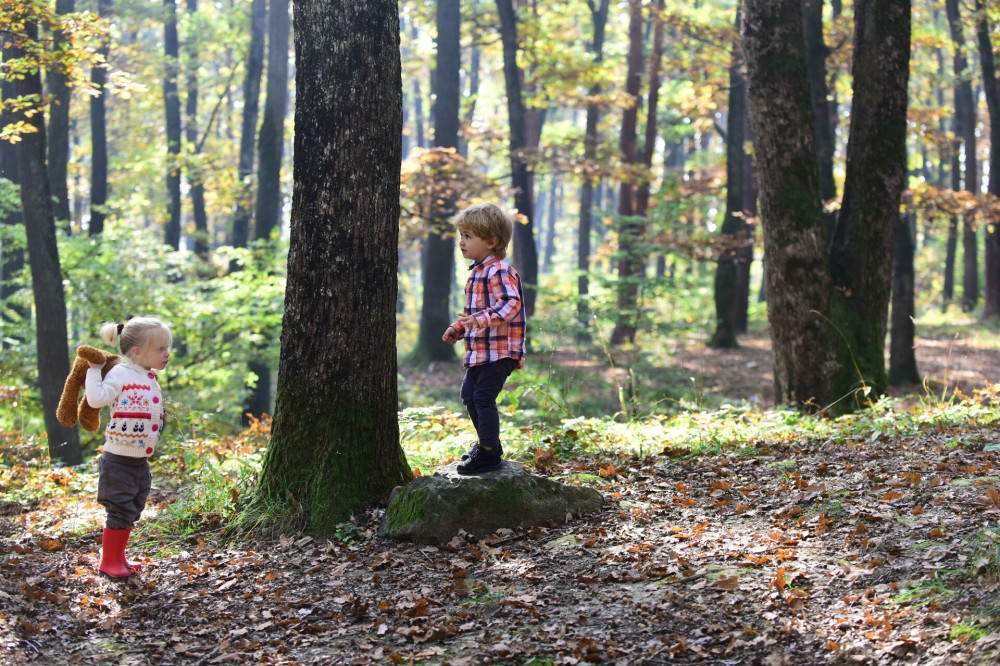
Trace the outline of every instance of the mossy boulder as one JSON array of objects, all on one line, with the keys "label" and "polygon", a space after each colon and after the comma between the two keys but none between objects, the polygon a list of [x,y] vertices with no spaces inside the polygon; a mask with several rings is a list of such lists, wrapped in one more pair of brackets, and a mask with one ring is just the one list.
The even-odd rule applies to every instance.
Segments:
[{"label": "mossy boulder", "polygon": [[406,486],[393,490],[381,530],[389,538],[427,544],[446,543],[462,529],[477,538],[483,538],[501,528],[517,529],[549,525],[552,521],[565,522],[568,513],[574,515],[587,511],[595,511],[603,505],[603,495],[590,487],[570,486],[529,473],[519,465],[504,461],[502,469],[475,476],[462,476],[457,473],[457,462],[437,469],[433,475],[419,477]]}]

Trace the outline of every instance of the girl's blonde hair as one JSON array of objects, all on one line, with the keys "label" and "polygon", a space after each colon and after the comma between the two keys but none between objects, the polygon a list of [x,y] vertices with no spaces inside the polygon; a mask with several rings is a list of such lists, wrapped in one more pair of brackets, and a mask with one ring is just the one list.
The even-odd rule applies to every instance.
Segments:
[{"label": "girl's blonde hair", "polygon": [[503,260],[507,254],[507,247],[512,237],[514,220],[513,216],[497,204],[490,202],[486,202],[467,207],[456,215],[454,222],[455,226],[461,231],[468,230],[474,235],[487,241],[497,241],[492,254]]},{"label": "girl's blonde hair", "polygon": [[132,351],[136,349],[135,356],[140,356],[157,343],[164,342],[169,345],[172,340],[172,336],[169,326],[159,318],[146,316],[130,318],[122,324],[111,322],[104,322],[100,329],[100,337],[108,345],[118,344],[122,353],[135,360]]}]

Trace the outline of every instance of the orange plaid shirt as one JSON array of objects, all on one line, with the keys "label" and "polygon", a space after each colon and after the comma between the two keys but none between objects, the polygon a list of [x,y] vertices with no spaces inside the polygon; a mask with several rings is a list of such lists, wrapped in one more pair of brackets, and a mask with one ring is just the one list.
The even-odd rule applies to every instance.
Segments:
[{"label": "orange plaid shirt", "polygon": [[464,334],[465,347],[464,366],[471,367],[509,358],[517,360],[517,368],[523,367],[525,354],[525,341],[526,319],[523,307],[523,293],[520,277],[512,266],[491,255],[479,263],[472,264],[469,268],[471,272],[465,288],[465,307],[462,314],[475,316],[481,327],[468,330],[459,321],[451,325],[455,330]]}]

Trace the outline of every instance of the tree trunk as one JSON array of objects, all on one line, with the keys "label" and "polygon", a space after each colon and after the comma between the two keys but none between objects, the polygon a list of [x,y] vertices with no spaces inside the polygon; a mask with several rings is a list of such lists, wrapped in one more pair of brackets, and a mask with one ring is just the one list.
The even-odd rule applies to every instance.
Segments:
[{"label": "tree trunk", "polygon": [[[108,154],[106,120],[107,98],[105,87],[107,76],[107,63],[110,50],[109,39],[105,37],[98,48],[98,52],[103,58],[102,62],[92,67],[91,74],[92,84],[98,94],[90,99],[91,137],[92,155],[90,217],[88,228],[88,235],[93,238],[103,232],[108,191]],[[111,0],[98,0],[98,12],[101,17],[106,17],[109,13]]]},{"label": "tree trunk", "polygon": [[[192,204],[192,211],[195,228],[193,241],[195,254],[204,260],[208,258],[209,235],[205,202],[205,191],[200,160],[200,130],[198,116],[199,87],[198,81],[200,38],[192,29],[188,35],[186,64],[188,68],[186,82],[185,119],[184,127],[187,142],[192,146],[187,164],[187,174]],[[198,10],[197,0],[186,0],[187,11],[193,24]]]},{"label": "tree trunk", "polygon": [[[52,193],[55,219],[68,223],[71,218],[68,188],[68,169],[71,90],[68,79],[58,66],[48,70],[47,79],[49,93],[52,97],[49,107],[48,146],[48,176]],[[56,15],[63,16],[75,12],[74,0],[56,0]],[[57,30],[53,35],[53,49],[57,52],[66,45],[66,36]]]},{"label": "tree trunk", "polygon": [[891,322],[889,383],[895,386],[921,382],[915,358],[914,291],[914,245],[909,221],[904,217],[899,222],[897,230],[893,257]]},{"label": "tree trunk", "polygon": [[[595,178],[585,169],[581,192],[577,252],[578,286],[577,313],[578,328],[577,341],[582,343],[590,341],[589,326],[590,315],[589,292],[589,273],[591,246],[590,239],[593,221]],[[596,67],[603,63],[603,50],[606,26],[610,0],[601,0],[598,6],[591,0],[588,3],[591,12],[593,36],[591,43],[591,53]],[[584,159],[588,165],[595,160],[597,146],[599,142],[598,127],[600,116],[600,106],[596,103],[588,101],[586,116],[586,128],[584,140]],[[596,84],[589,89],[589,99],[596,99],[601,91],[601,86]]]},{"label": "tree trunk", "polygon": [[[251,202],[254,191],[255,141],[259,108],[260,89],[263,71],[267,6],[267,0],[252,0],[250,15],[250,43],[247,57],[246,74],[243,87],[243,103],[238,173],[241,188],[233,221],[230,242],[234,247],[246,247],[249,240],[250,223],[252,216]],[[232,263],[229,270],[235,270],[236,266]]]},{"label": "tree trunk", "polygon": [[165,105],[167,150],[168,155],[166,180],[168,199],[167,219],[165,229],[164,243],[175,250],[179,250],[181,231],[181,187],[180,164],[182,134],[181,119],[181,108],[178,87],[179,42],[177,29],[176,0],[164,0],[164,39],[165,71],[163,88]]},{"label": "tree trunk", "polygon": [[[617,298],[617,321],[610,338],[611,345],[620,345],[634,340],[636,330],[638,295],[638,278],[635,259],[629,255],[635,252],[635,247],[641,234],[641,225],[637,225],[636,216],[635,186],[628,177],[622,179],[618,204],[619,222],[619,246]],[[629,46],[627,60],[628,65],[625,92],[631,102],[624,112],[619,145],[624,166],[637,164],[637,123],[642,71],[642,0],[629,0]]]},{"label": "tree trunk", "polygon": [[[746,84],[743,59],[738,45],[734,43],[730,70],[729,107],[726,139],[727,151],[727,187],[726,212],[721,231],[724,243],[723,251],[719,255],[714,287],[714,295],[716,314],[716,329],[708,344],[712,348],[735,348],[739,346],[736,335],[737,324],[738,260],[743,255],[741,244],[745,235],[744,208],[744,192],[745,140],[744,129],[746,94]],[[738,30],[741,21],[741,13],[737,7],[736,24]]]},{"label": "tree trunk", "polygon": [[[828,51],[824,41],[823,24],[823,0],[802,0],[804,32],[806,47],[807,70],[809,75],[813,124],[819,171],[819,178],[821,195],[824,202],[836,198],[837,195],[833,172],[834,140],[830,119],[828,98],[826,59]],[[833,223],[832,214],[828,222]]]},{"label": "tree trunk", "polygon": [[854,94],[843,203],[828,255],[827,235],[822,213],[800,0],[748,0],[744,3],[743,42],[748,71],[751,117],[760,183],[760,200],[764,232],[769,319],[772,327],[777,400],[842,411],[865,405],[868,393],[882,394],[887,386],[884,352],[892,251],[905,172],[906,91],[910,48],[910,9],[908,0],[860,1],[855,5]]},{"label": "tree trunk", "polygon": [[[294,165],[295,180],[278,390],[272,435],[264,460],[257,497],[262,503],[276,499],[298,514],[301,524],[311,531],[326,533],[412,478],[398,440],[395,335],[396,275],[402,123],[402,87],[396,0],[295,0],[296,90]],[[350,144],[350,151],[336,149]]]},{"label": "tree trunk", "polygon": [[[423,294],[417,341],[411,360],[421,366],[432,362],[457,360],[454,347],[442,341],[441,336],[452,321],[450,308],[451,288],[455,273],[455,236],[451,220],[455,213],[455,198],[450,196],[440,200],[437,196],[431,206],[430,218],[422,255]],[[436,146],[444,148],[458,148],[458,138],[460,90],[461,49],[460,41],[461,11],[460,0],[437,0],[437,63],[435,75],[434,140]]]},{"label": "tree trunk", "polygon": [[521,223],[514,225],[513,241],[514,249],[513,260],[522,280],[525,314],[530,319],[533,315],[537,292],[538,272],[538,255],[534,239],[534,232],[531,175],[528,165],[522,154],[529,144],[525,108],[522,91],[522,73],[517,62],[518,39],[516,14],[511,0],[496,0],[501,26],[501,34],[503,49],[503,66],[510,128],[509,153],[515,207],[522,218]]},{"label": "tree trunk", "polygon": [[542,272],[549,273],[552,269],[552,264],[556,248],[556,220],[559,214],[562,184],[556,176],[552,173],[550,180],[548,210],[544,247],[542,262]]},{"label": "tree trunk", "polygon": [[[954,50],[955,98],[956,135],[963,141],[965,151],[964,170],[964,189],[975,195],[979,194],[976,142],[976,128],[975,105],[971,82],[968,78],[968,66],[958,0],[946,0],[945,5]],[[967,312],[975,308],[979,297],[977,245],[977,237],[972,216],[966,215],[963,220],[963,292],[961,302],[963,310]]]},{"label": "tree trunk", "polygon": [[[977,32],[980,59],[982,64],[984,87],[990,122],[990,164],[989,193],[995,197],[1000,198],[1000,115],[1000,88],[997,81],[990,25],[984,9],[983,0],[976,0],[976,13],[978,17]],[[994,220],[986,224],[985,245],[985,281],[983,319],[991,319],[1000,317],[1000,223]]]},{"label": "tree trunk", "polygon": [[[752,264],[754,257],[754,245],[755,227],[744,222],[744,236],[743,245],[739,253],[737,280],[737,288],[735,326],[737,334],[745,334],[748,329],[748,313],[751,289],[750,278]],[[743,190],[744,192],[743,209],[748,216],[756,217],[758,213],[757,201],[758,191],[756,168],[752,154],[744,150],[744,164],[743,168],[744,180]],[[746,109],[746,86],[744,83],[744,134],[745,140],[750,136],[749,119]]]},{"label": "tree trunk", "polygon": [[[70,370],[67,343],[66,310],[49,179],[46,164],[45,126],[42,113],[22,118],[24,122],[35,130],[23,134],[16,150],[22,209],[27,241],[28,258],[31,273],[35,312],[38,379],[50,458],[73,466],[82,462],[82,454],[76,429],[63,427],[56,418],[56,412],[65,380]],[[14,87],[15,95],[41,97],[43,91],[40,73],[36,70],[17,82]],[[30,39],[38,39],[37,23],[25,22],[25,31]]]}]

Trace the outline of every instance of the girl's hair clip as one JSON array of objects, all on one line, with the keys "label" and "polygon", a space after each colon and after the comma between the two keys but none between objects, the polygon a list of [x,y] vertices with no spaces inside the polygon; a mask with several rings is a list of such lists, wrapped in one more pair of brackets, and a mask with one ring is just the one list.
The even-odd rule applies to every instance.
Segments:
[{"label": "girl's hair clip", "polygon": [[117,326],[117,332],[120,336],[122,332],[124,327],[124,323],[118,323]]}]

